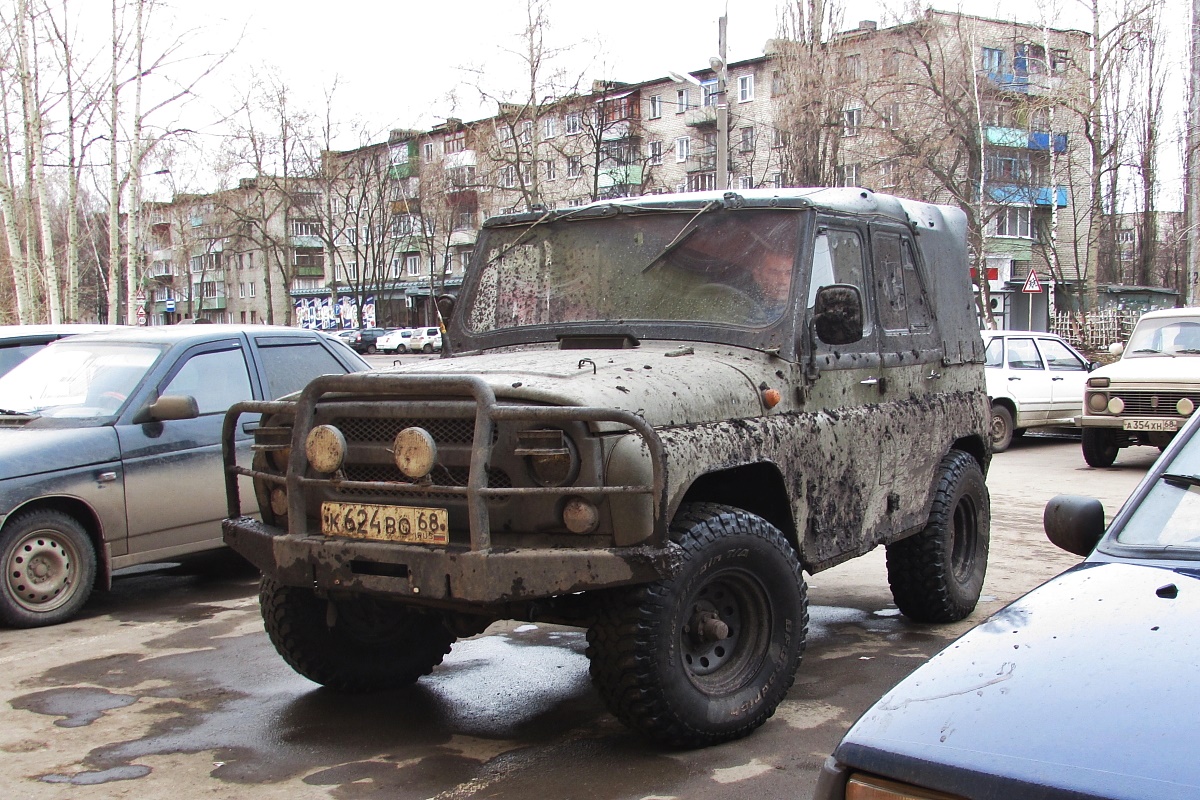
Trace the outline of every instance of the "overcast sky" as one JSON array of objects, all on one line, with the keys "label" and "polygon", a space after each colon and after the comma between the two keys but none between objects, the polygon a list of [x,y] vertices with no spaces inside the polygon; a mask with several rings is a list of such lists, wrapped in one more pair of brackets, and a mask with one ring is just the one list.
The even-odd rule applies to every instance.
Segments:
[{"label": "overcast sky", "polygon": [[[524,0],[457,0],[453,2],[352,0],[316,3],[292,0],[170,0],[182,27],[204,28],[212,50],[230,46],[241,35],[235,55],[200,90],[210,104],[266,68],[274,69],[288,85],[294,99],[317,112],[323,105],[323,92],[338,78],[334,114],[343,121],[361,119],[370,141],[379,141],[393,127],[427,128],[451,116],[474,120],[494,113],[494,104],[482,103],[476,84],[497,92],[521,85],[520,62],[504,49],[517,49],[525,22]],[[717,18],[727,12],[730,62],[762,55],[765,42],[778,33],[781,0],[681,0],[672,3],[661,0],[549,0],[547,47],[565,49],[556,63],[567,72],[584,78],[585,86],[595,77],[634,82],[665,76],[669,70],[700,70],[717,51]],[[1057,27],[1090,27],[1079,0],[978,0],[962,4],[953,0],[922,1],[917,4],[1039,24],[1045,20]],[[869,18],[890,25],[902,14],[907,0],[844,0],[843,30]],[[1187,19],[1190,12],[1186,0],[1168,0],[1170,18]],[[365,142],[346,125],[336,146],[350,148]],[[1178,168],[1162,164],[1166,181]],[[1182,78],[1170,91],[1182,99]],[[1182,74],[1183,50],[1179,43],[1177,60]]]}]

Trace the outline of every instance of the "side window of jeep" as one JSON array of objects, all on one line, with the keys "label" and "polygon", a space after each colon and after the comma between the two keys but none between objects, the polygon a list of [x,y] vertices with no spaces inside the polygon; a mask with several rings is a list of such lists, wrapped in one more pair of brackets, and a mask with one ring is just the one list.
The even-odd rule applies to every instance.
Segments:
[{"label": "side window of jeep", "polygon": [[[815,240],[807,306],[811,312],[815,305],[816,294],[821,287],[836,284],[848,284],[858,287],[863,302],[864,332],[864,342],[868,342],[873,332],[872,302],[868,282],[863,238],[857,230],[829,228],[820,229]],[[851,349],[864,349],[859,346]]]}]

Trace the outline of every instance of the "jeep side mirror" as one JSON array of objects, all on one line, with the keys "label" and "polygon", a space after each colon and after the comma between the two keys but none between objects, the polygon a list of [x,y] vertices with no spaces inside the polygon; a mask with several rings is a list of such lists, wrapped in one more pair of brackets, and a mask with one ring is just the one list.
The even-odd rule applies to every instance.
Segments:
[{"label": "jeep side mirror", "polygon": [[862,298],[858,287],[847,284],[835,284],[820,287],[816,295],[814,309],[814,324],[817,337],[824,343],[832,345],[845,345],[859,341],[863,338],[864,330]]},{"label": "jeep side mirror", "polygon": [[189,395],[165,395],[140,410],[133,420],[133,424],[139,424],[197,418],[199,414],[198,404],[195,398]]},{"label": "jeep side mirror", "polygon": [[455,303],[454,295],[444,294],[436,297],[436,306],[443,320],[449,320],[452,314]]},{"label": "jeep side mirror", "polygon": [[1086,557],[1093,551],[1103,535],[1105,529],[1104,510],[1100,501],[1090,497],[1071,495],[1059,495],[1050,500],[1044,509],[1043,524],[1047,536],[1052,543],[1067,552]]}]

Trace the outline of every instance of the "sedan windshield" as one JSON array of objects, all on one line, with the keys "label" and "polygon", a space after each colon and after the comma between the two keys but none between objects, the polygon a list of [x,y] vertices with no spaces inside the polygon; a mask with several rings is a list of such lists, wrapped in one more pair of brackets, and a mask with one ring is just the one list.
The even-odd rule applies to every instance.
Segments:
[{"label": "sedan windshield", "polygon": [[110,416],[116,414],[161,354],[162,348],[143,344],[92,344],[76,342],[60,342],[45,348],[0,378],[0,413],[8,415],[27,415],[81,418]]},{"label": "sedan windshield", "polygon": [[656,213],[644,211],[614,219],[581,219],[490,229],[481,245],[485,260],[465,314],[469,328],[478,334],[515,327],[598,321],[689,321],[753,327],[767,326],[780,318],[790,295],[800,219],[798,213],[763,210],[729,211],[707,206],[702,209]]},{"label": "sedan windshield", "polygon": [[1141,319],[1132,334],[1125,354],[1131,356],[1156,355],[1160,354],[1179,355],[1200,355],[1200,320],[1195,317],[1176,318],[1172,317]]},{"label": "sedan windshield", "polygon": [[1156,549],[1167,548],[1178,551],[1190,558],[1200,558],[1200,437],[1193,436],[1186,447],[1181,450],[1167,467],[1155,486],[1138,506],[1135,512],[1118,534],[1117,541],[1124,545],[1143,546]]}]

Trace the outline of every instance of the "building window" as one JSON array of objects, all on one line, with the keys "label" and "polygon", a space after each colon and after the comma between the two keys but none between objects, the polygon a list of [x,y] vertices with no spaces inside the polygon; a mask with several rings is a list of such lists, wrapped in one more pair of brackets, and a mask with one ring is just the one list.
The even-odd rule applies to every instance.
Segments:
[{"label": "building window", "polygon": [[898,184],[898,179],[899,167],[897,159],[888,159],[880,163],[880,185],[885,188],[894,187]]},{"label": "building window", "polygon": [[246,299],[246,284],[243,282],[239,282],[239,293],[238,295],[239,299]]},{"label": "building window", "polygon": [[748,102],[754,100],[754,74],[740,76],[738,79],[738,96],[739,102]]},{"label": "building window", "polygon": [[900,107],[899,103],[885,104],[881,109],[881,125],[884,130],[896,130],[899,126],[899,121]]},{"label": "building window", "polygon": [[842,135],[846,137],[858,136],[862,123],[862,108],[855,107],[843,110],[843,128]]},{"label": "building window", "polygon": [[653,95],[649,97],[648,119],[657,119],[661,117],[662,113],[662,99],[661,95]]},{"label": "building window", "polygon": [[520,128],[518,136],[520,143],[524,145],[528,145],[532,143],[533,139],[534,122],[526,120],[522,122]]},{"label": "building window", "polygon": [[407,164],[409,160],[409,142],[404,142],[390,146],[389,151],[389,160],[391,165],[400,165]]},{"label": "building window", "polygon": [[850,163],[837,166],[836,171],[836,181],[838,186],[849,187],[855,187],[859,186],[859,169],[860,165],[856,163]]},{"label": "building window", "polygon": [[567,177],[575,178],[582,175],[582,157],[578,156],[567,156]]},{"label": "building window", "polygon": [[499,182],[502,187],[507,188],[512,188],[516,183],[516,171],[515,167],[511,165],[507,165],[502,168],[499,175],[500,179]]},{"label": "building window", "polygon": [[690,137],[680,137],[675,140],[675,154],[677,163],[682,163],[688,160],[690,153]]},{"label": "building window", "polygon": [[1005,54],[1003,50],[997,48],[983,47],[981,57],[981,67],[983,71],[991,73],[1003,73],[1005,64]]},{"label": "building window", "polygon": [[420,276],[421,259],[419,253],[409,253],[404,256],[406,271],[408,276]]},{"label": "building window", "polygon": [[557,117],[549,116],[543,119],[543,139],[549,139],[554,138],[557,134]]},{"label": "building window", "polygon": [[775,188],[783,188],[787,183],[783,172],[776,172],[771,176],[769,181],[771,186]]},{"label": "building window", "polygon": [[1051,49],[1050,65],[1052,73],[1059,74],[1067,69],[1070,63],[1070,55],[1068,50],[1064,49]]},{"label": "building window", "polygon": [[752,176],[739,176],[737,180],[737,188],[745,190],[754,188],[754,181]]},{"label": "building window", "polygon": [[773,137],[772,148],[784,148],[787,144],[787,135],[785,131],[775,128],[773,131]]},{"label": "building window", "polygon": [[252,280],[247,283],[248,297],[253,299],[256,295],[256,283]]},{"label": "building window", "polygon": [[892,49],[886,51],[883,55],[883,74],[887,76],[896,76],[899,72],[899,51]]},{"label": "building window", "polygon": [[753,152],[756,140],[755,131],[754,127],[742,127],[740,130],[740,148],[741,152],[746,153]]},{"label": "building window", "polygon": [[1031,209],[1027,207],[1003,207],[997,212],[992,222],[992,235],[998,237],[1023,238],[1027,239],[1032,238],[1031,215]]},{"label": "building window", "polygon": [[771,90],[772,96],[778,96],[783,95],[786,91],[786,79],[783,71],[779,70],[772,71]]},{"label": "building window", "polygon": [[720,102],[718,87],[718,83],[715,79],[701,82],[702,98],[702,105],[706,107],[715,106]]},{"label": "building window", "polygon": [[988,160],[989,180],[994,181],[1013,183],[1026,181],[1030,174],[1030,161],[1029,154],[1009,151],[989,155]]},{"label": "building window", "polygon": [[676,114],[683,114],[690,106],[690,99],[688,89],[679,89],[676,93]]},{"label": "building window", "polygon": [[321,223],[317,220],[292,220],[293,236],[310,236],[319,237],[321,234]]},{"label": "building window", "polygon": [[569,135],[581,133],[582,129],[582,116],[580,112],[576,111],[567,114],[565,118],[565,133]]},{"label": "building window", "polygon": [[707,172],[689,175],[687,179],[687,191],[711,191],[715,189],[716,178],[715,173]]},{"label": "building window", "polygon": [[466,143],[465,130],[460,130],[454,133],[447,134],[444,141],[444,149],[446,153],[463,152],[466,148]]},{"label": "building window", "polygon": [[320,248],[295,248],[293,255],[294,262],[294,266],[298,267],[313,268],[323,268],[324,264],[324,250]]},{"label": "building window", "polygon": [[1034,109],[1030,115],[1030,127],[1032,131],[1045,133],[1050,131],[1049,113],[1049,109],[1044,107]]},{"label": "building window", "polygon": [[649,142],[649,164],[654,165],[661,165],[663,162],[662,153],[663,155],[663,142],[659,140]]},{"label": "building window", "polygon": [[476,213],[473,211],[457,211],[454,216],[454,230],[469,230],[476,227]]},{"label": "building window", "polygon": [[435,148],[436,144],[435,142],[426,142],[423,146],[423,153],[426,161],[431,161],[434,159],[436,152]]},{"label": "building window", "polygon": [[844,80],[851,81],[856,81],[861,79],[862,75],[861,57],[856,54],[843,56],[840,63],[841,75]]},{"label": "building window", "polygon": [[551,181],[556,179],[556,162],[553,160],[547,160],[543,162],[543,173],[546,180]]}]

